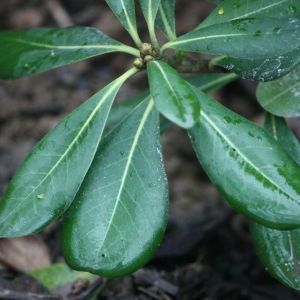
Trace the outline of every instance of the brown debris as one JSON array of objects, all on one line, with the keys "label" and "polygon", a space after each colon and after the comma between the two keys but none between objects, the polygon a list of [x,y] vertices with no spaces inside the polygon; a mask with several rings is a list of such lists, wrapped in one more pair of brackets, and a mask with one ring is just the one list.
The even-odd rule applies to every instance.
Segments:
[{"label": "brown debris", "polygon": [[51,265],[50,257],[48,249],[42,239],[35,235],[31,235],[29,236],[6,239],[0,239],[0,261],[4,264],[17,271],[24,272],[31,270],[36,269],[42,268]]}]

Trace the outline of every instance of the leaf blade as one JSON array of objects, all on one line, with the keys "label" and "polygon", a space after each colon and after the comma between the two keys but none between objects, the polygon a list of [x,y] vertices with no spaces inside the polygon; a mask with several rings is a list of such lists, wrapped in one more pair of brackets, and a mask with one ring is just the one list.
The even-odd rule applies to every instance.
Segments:
[{"label": "leaf blade", "polygon": [[300,249],[300,245],[299,241],[300,237],[300,230],[298,229],[283,231],[277,230],[263,226],[252,221],[250,225],[251,233],[256,252],[261,261],[270,275],[289,287],[296,289],[300,289],[300,283],[299,285],[300,259],[299,255]]},{"label": "leaf blade", "polygon": [[123,26],[129,33],[132,37],[136,44],[139,46],[141,45],[141,41],[138,35],[137,30],[136,22],[135,9],[135,5],[134,0],[125,0],[127,1],[122,0],[118,1],[112,0],[106,0],[107,3],[115,15]]},{"label": "leaf blade", "polygon": [[[212,92],[231,82],[238,77],[234,74],[224,74],[220,73],[218,74],[203,74],[185,78],[188,82],[198,88],[202,91],[208,93]],[[125,100],[113,106],[110,112],[108,120],[107,119],[106,127],[111,128],[115,127],[134,107],[149,95],[149,90],[145,90],[145,91],[141,93],[134,97]],[[167,124],[161,124],[161,131],[163,131]]]},{"label": "leaf blade", "polygon": [[85,270],[108,277],[122,276],[139,268],[149,260],[158,245],[166,226],[167,218],[167,183],[162,161],[159,139],[158,113],[153,106],[153,102],[145,101],[114,130],[101,143],[92,166],[71,208],[62,222],[63,250],[68,261],[75,269]]},{"label": "leaf blade", "polygon": [[274,138],[279,144],[294,160],[300,166],[300,144],[298,140],[295,136],[292,131],[288,126],[284,118],[273,115],[269,113],[266,113],[264,127],[269,134],[274,137]]},{"label": "leaf blade", "polygon": [[12,237],[26,235],[40,230],[65,211],[72,201],[90,165],[101,137],[110,108],[118,90],[124,81],[136,71],[132,69],[117,79],[90,98],[72,113],[64,119],[37,144],[16,173],[0,203],[0,237]]},{"label": "leaf blade", "polygon": [[299,101],[300,93],[300,66],[299,66],[283,77],[279,79],[265,83],[260,83],[257,89],[256,93],[258,101],[264,109],[275,115],[279,116],[288,117],[295,117],[300,116],[300,105]]},{"label": "leaf blade", "polygon": [[[299,274],[300,268],[300,229],[288,230],[283,231],[269,228],[254,222],[250,222],[250,230],[256,252],[258,256],[271,276],[272,276],[284,284],[295,289],[300,289],[300,278]],[[297,163],[300,165],[300,146],[299,142],[288,127],[284,119],[267,113],[264,126],[268,131]]]},{"label": "leaf blade", "polygon": [[199,117],[200,109],[200,105],[194,92],[194,90],[189,83],[179,76],[177,72],[165,63],[157,61],[154,61],[147,64],[147,68],[149,81],[150,90],[156,106],[159,111],[167,118],[173,122],[184,128],[191,128]]},{"label": "leaf blade", "polygon": [[277,79],[283,76],[289,72],[298,65],[300,64],[300,48],[296,48],[291,51],[282,54],[278,56],[266,58],[250,59],[239,59],[227,56],[218,58],[216,60],[216,64],[236,73],[243,77],[259,81],[269,81]]},{"label": "leaf blade", "polygon": [[155,21],[160,3],[162,1],[158,0],[139,0],[140,6],[141,6],[142,12],[146,21],[150,37],[151,42],[154,48],[160,49],[159,48],[159,44],[156,36],[155,29]]},{"label": "leaf blade", "polygon": [[0,78],[17,78],[45,71],[94,56],[127,49],[125,45],[107,36],[97,29],[88,27],[71,27],[69,28],[42,28],[23,30],[17,30],[5,31],[0,33],[0,42],[2,46],[0,49]]},{"label": "leaf blade", "polygon": [[264,0],[266,1],[255,0],[246,2],[244,1],[234,2],[230,0],[225,0],[220,3],[213,11],[197,28],[201,28],[209,26],[214,24],[227,22],[229,21],[246,18],[261,17],[273,17],[275,14],[277,18],[286,19],[299,16],[300,8],[299,4],[292,0]]},{"label": "leaf blade", "polygon": [[143,14],[148,25],[150,24],[154,24],[155,20],[158,10],[161,0],[140,0],[139,1]]},{"label": "leaf blade", "polygon": [[159,7],[158,12],[156,19],[156,24],[164,34],[169,40],[173,40],[176,38],[175,19],[175,0],[169,0],[165,1],[162,1]]},{"label": "leaf blade", "polygon": [[[227,200],[235,209],[262,224],[271,227],[285,229],[299,227],[300,191],[298,181],[300,169],[296,164],[278,145],[272,138],[259,127],[232,112],[201,93],[199,100],[201,104],[201,115],[200,122],[189,131],[192,143],[202,166],[212,181]],[[222,172],[227,172],[226,177]]]},{"label": "leaf blade", "polygon": [[[300,22],[298,18],[291,19],[287,22],[285,19],[261,18],[249,18],[247,19],[239,19],[223,23],[216,24],[195,30],[177,38],[173,41],[169,42],[162,47],[162,49],[170,48],[187,51],[208,53],[220,55],[226,55],[238,58],[256,58],[266,58],[270,56],[278,56],[289,51],[291,51],[300,46],[300,38],[299,34]],[[267,43],[270,47],[264,47]]]}]

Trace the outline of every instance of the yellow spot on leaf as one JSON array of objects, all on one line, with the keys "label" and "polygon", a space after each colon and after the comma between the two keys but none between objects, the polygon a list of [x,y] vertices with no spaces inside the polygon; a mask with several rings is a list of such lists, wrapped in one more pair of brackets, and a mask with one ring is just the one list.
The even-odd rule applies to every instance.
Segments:
[{"label": "yellow spot on leaf", "polygon": [[225,11],[224,12],[224,8],[220,8],[218,11],[219,16],[220,15],[223,15]]},{"label": "yellow spot on leaf", "polygon": [[45,194],[39,194],[35,197],[40,200],[44,198]]}]

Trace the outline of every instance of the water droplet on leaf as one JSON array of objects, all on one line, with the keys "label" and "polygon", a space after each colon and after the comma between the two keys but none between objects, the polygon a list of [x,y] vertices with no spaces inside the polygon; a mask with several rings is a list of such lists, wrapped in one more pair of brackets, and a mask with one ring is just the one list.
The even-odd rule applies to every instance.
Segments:
[{"label": "water droplet on leaf", "polygon": [[259,30],[257,30],[254,34],[254,36],[261,36],[262,34],[263,33]]},{"label": "water droplet on leaf", "polygon": [[295,13],[297,9],[296,8],[295,6],[291,5],[289,5],[289,10],[293,15]]},{"label": "water droplet on leaf", "polygon": [[273,31],[275,34],[279,34],[281,32],[282,28],[280,27],[275,27],[273,30]]},{"label": "water droplet on leaf", "polygon": [[224,12],[224,8],[220,8],[218,11],[219,16],[220,15],[223,15],[225,11]]}]

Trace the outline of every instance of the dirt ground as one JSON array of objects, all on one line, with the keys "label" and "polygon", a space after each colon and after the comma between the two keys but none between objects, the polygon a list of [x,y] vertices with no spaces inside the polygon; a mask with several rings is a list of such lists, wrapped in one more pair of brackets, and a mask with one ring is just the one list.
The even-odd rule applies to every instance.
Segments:
[{"label": "dirt ground", "polygon": [[[152,261],[146,266],[130,276],[111,280],[105,285],[98,299],[122,300],[141,299],[175,299],[190,300],[194,299],[227,300],[283,300],[300,299],[300,293],[285,287],[270,277],[265,271],[255,255],[245,218],[232,210],[215,190],[198,163],[185,132],[174,125],[162,137],[163,148],[170,189],[170,220],[164,240]],[[110,54],[103,57],[95,58],[41,74],[13,81],[0,81],[0,194],[2,195],[8,182],[16,169],[36,142],[69,112],[102,87],[129,67],[132,62],[126,55]],[[77,25],[94,26],[109,35],[124,42],[131,42],[102,0],[44,0],[6,0],[0,2],[0,29],[29,28],[43,26],[64,26]],[[51,263],[63,261],[59,248],[59,235],[57,222],[38,235],[11,245],[9,240],[0,240],[0,291],[4,288],[12,292],[0,299],[60,299],[43,293],[37,283],[23,277],[26,270],[46,266]],[[229,107],[253,120],[258,121],[262,120],[262,113],[255,101],[255,83],[243,80],[238,80],[213,95]],[[209,12],[215,6],[206,1],[196,0],[178,0],[176,13],[178,33],[184,33],[197,25]],[[121,89],[119,100],[134,95],[146,87],[144,75],[140,74]],[[63,299],[87,299],[87,293],[70,294]],[[139,17],[140,33],[146,39],[146,27]],[[98,278],[94,285],[102,283]]]}]

